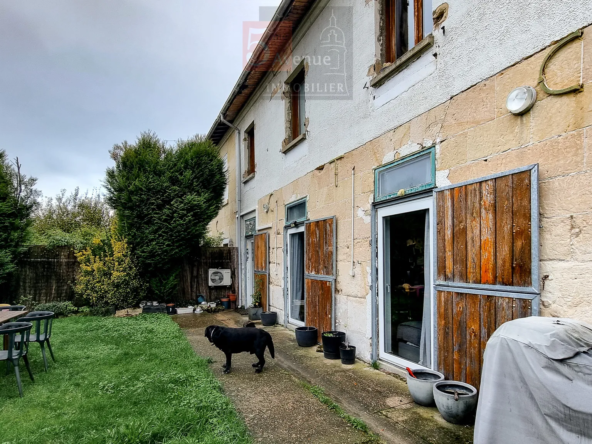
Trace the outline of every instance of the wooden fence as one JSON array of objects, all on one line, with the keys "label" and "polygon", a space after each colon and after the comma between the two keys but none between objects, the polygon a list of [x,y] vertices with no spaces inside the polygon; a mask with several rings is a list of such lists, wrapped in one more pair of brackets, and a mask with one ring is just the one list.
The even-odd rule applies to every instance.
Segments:
[{"label": "wooden fence", "polygon": [[[21,296],[30,297],[34,300],[42,303],[58,301],[72,301],[75,297],[73,286],[79,267],[74,251],[67,247],[48,249],[42,246],[32,246],[26,251],[19,264],[19,273],[18,286],[14,292],[0,291],[0,302],[16,302]],[[178,301],[186,301],[195,302],[197,295],[204,295],[209,302],[224,297],[229,293],[237,293],[238,265],[238,255],[237,248],[221,247],[201,249],[196,256],[186,259],[180,274],[179,288],[177,297]],[[232,285],[228,287],[208,287],[208,270],[211,268],[231,269]]]},{"label": "wooden fence", "polygon": [[44,303],[58,301],[70,301],[74,299],[75,295],[72,287],[79,269],[78,263],[73,250],[68,247],[58,247],[50,250],[43,246],[31,246],[26,252],[19,263],[19,272],[17,299],[22,296],[31,297],[36,301]]},{"label": "wooden fence", "polygon": [[[195,302],[198,295],[203,295],[207,301],[212,301],[224,297],[229,293],[237,294],[238,286],[238,251],[236,247],[221,247],[217,248],[204,248],[194,257],[186,259],[180,275],[179,290],[178,297],[179,301],[186,301]],[[211,268],[231,269],[231,273],[232,283],[230,287],[208,287],[208,270]]]}]

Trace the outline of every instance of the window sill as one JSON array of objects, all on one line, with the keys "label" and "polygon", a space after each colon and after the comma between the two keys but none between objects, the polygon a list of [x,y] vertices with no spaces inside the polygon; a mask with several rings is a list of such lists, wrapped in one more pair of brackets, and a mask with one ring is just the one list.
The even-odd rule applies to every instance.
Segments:
[{"label": "window sill", "polygon": [[281,153],[285,154],[286,153],[295,147],[299,144],[304,140],[306,139],[306,133],[303,133],[284,147],[281,151]]},{"label": "window sill", "polygon": [[227,204],[228,206],[229,200],[230,199],[225,199],[222,204],[222,207],[226,206]]},{"label": "window sill", "polygon": [[414,47],[408,51],[394,63],[382,69],[370,82],[371,87],[376,88],[383,84],[392,77],[403,70],[431,48],[434,43],[434,38],[431,34],[426,37]]},{"label": "window sill", "polygon": [[242,182],[243,184],[249,181],[255,177],[256,173],[257,172],[254,172],[243,178]]}]

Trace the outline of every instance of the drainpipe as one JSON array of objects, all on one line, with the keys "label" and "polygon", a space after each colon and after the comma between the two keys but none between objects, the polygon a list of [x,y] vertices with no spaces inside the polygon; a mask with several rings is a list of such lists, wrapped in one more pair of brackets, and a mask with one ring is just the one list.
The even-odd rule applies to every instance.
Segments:
[{"label": "drainpipe", "polygon": [[236,243],[238,255],[238,262],[239,260],[238,268],[239,272],[237,274],[239,282],[237,286],[239,294],[238,299],[246,308],[246,300],[243,302],[243,294],[241,278],[243,267],[241,228],[241,222],[240,218],[241,212],[241,167],[240,136],[241,132],[239,128],[225,120],[222,114],[220,114],[220,121],[229,127],[235,130],[236,144],[235,150],[236,184]]}]

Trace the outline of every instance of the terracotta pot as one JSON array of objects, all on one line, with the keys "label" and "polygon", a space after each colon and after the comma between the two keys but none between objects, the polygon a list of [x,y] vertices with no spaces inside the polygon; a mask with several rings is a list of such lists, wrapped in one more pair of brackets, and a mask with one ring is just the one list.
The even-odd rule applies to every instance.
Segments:
[{"label": "terracotta pot", "polygon": [[231,302],[235,302],[237,299],[237,295],[235,294],[228,294],[228,297]]}]

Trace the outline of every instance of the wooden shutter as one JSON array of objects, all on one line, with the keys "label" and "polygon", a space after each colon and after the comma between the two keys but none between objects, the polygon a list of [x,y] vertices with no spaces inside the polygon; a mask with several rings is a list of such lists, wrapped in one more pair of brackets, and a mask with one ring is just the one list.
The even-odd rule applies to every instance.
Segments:
[{"label": "wooden shutter", "polygon": [[336,221],[335,217],[307,222],[305,224],[305,325],[316,327],[320,338],[321,332],[333,330],[333,299],[335,286],[336,266],[336,253],[335,249]]},{"label": "wooden shutter", "polygon": [[254,235],[254,271],[255,289],[259,284],[262,292],[261,305],[264,310],[268,310],[269,267],[268,246],[268,233]]},{"label": "wooden shutter", "polygon": [[538,284],[538,166],[532,166],[436,190],[437,257],[436,278],[437,304],[438,367],[449,379],[460,380],[479,387],[483,354],[488,338],[501,324],[514,319],[538,314],[539,291]]}]

